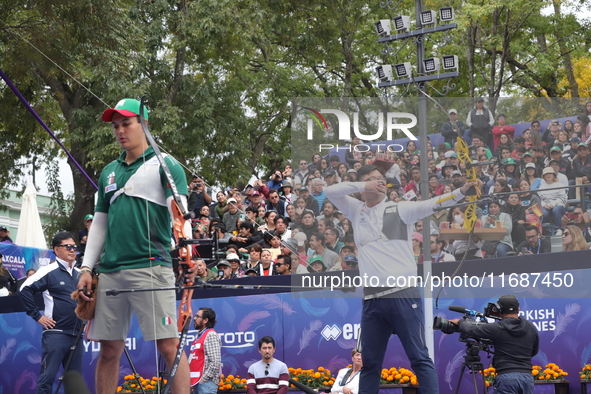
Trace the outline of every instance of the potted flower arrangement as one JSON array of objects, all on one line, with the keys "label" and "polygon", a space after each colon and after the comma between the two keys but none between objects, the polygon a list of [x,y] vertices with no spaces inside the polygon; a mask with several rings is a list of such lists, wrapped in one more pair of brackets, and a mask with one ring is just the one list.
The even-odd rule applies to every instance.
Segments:
[{"label": "potted flower arrangement", "polygon": [[492,386],[497,375],[495,368],[491,367],[486,369],[485,369],[480,373],[484,373],[484,375],[486,387],[488,387]]},{"label": "potted flower arrangement", "polygon": [[537,382],[540,381],[553,381],[560,380],[564,381],[568,373],[562,370],[559,366],[554,363],[548,363],[543,370],[542,367],[537,365],[532,367],[532,374]]},{"label": "potted flower arrangement", "polygon": [[239,375],[233,376],[235,375],[230,375],[226,376],[222,374],[220,378],[220,382],[218,387],[218,391],[222,391],[235,390],[245,391],[247,387],[246,383],[246,379],[241,379]]},{"label": "potted flower arrangement", "polygon": [[139,383],[137,377],[131,374],[124,377],[124,382],[122,385],[117,387],[117,393],[123,393],[142,392],[142,387],[145,392],[159,392],[163,391],[168,381],[161,377],[153,377],[150,379],[146,379],[139,376]]},{"label": "potted flower arrangement", "polygon": [[[292,368],[288,368],[291,378],[309,387],[318,388],[327,387],[331,388],[334,383],[335,377],[331,373],[331,371],[323,367],[318,367],[317,370],[310,369],[306,370],[299,368],[296,369]],[[292,384],[291,387],[295,387]]]},{"label": "potted flower arrangement", "polygon": [[414,373],[408,369],[402,368],[397,369],[395,368],[388,369],[382,369],[380,385],[405,384],[418,385],[418,381]]},{"label": "potted flower arrangement", "polygon": [[586,382],[591,382],[591,364],[586,364],[582,369],[580,373],[580,377],[581,381]]}]

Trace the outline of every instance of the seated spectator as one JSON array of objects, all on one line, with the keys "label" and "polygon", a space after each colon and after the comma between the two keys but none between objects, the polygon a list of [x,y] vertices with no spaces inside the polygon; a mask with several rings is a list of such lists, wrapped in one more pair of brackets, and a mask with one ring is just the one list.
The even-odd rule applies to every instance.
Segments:
[{"label": "seated spectator", "polygon": [[16,294],[17,288],[16,289],[17,284],[17,280],[11,272],[11,271],[4,266],[2,260],[2,254],[0,254],[0,297]]},{"label": "seated spectator", "polygon": [[286,200],[281,199],[277,190],[275,189],[270,189],[269,192],[267,204],[267,211],[273,211],[280,215],[285,216],[285,208],[287,204]]},{"label": "seated spectator", "polygon": [[259,227],[259,230],[263,232],[275,230],[275,225],[274,220],[277,215],[278,214],[274,211],[267,211],[264,216],[265,224]]},{"label": "seated spectator", "polygon": [[519,244],[525,241],[526,208],[522,206],[520,199],[518,194],[510,194],[507,199],[507,203],[503,206],[501,210],[506,213],[510,215],[512,223],[511,240],[517,244]]},{"label": "seated spectator", "polygon": [[331,389],[331,393],[354,394],[358,394],[359,390],[359,378],[363,366],[361,354],[357,349],[353,349],[352,353],[352,366],[342,369],[338,372],[337,376]]},{"label": "seated spectator", "polygon": [[295,225],[299,223],[300,218],[298,214],[296,212],[296,206],[290,203],[286,206],[286,217],[288,224],[288,229],[291,230]]},{"label": "seated spectator", "polygon": [[239,225],[239,232],[237,236],[230,238],[230,242],[231,242],[239,248],[246,248],[251,245],[258,242],[262,239],[263,235],[260,231],[256,231],[253,224],[245,221]]},{"label": "seated spectator", "polygon": [[258,276],[257,271],[253,268],[248,268],[245,272],[245,276]]},{"label": "seated spectator", "polygon": [[[453,254],[457,261],[462,261],[465,255],[465,260],[480,259],[482,258],[482,253],[480,249],[482,242],[480,241],[473,235],[471,241],[465,240],[453,240],[449,245],[449,251]],[[462,229],[464,224],[464,217],[465,207],[456,207],[451,209],[449,213],[448,222],[450,222],[450,228]]]},{"label": "seated spectator", "polygon": [[517,248],[519,255],[528,254],[532,254],[551,253],[551,242],[549,238],[542,238],[540,231],[538,227],[533,225],[528,225],[525,229],[526,240],[519,244]]},{"label": "seated spectator", "polygon": [[339,254],[341,249],[345,244],[339,240],[339,236],[340,236],[339,232],[336,228],[332,227],[327,227],[324,232],[325,238],[325,246],[330,250],[338,254]]},{"label": "seated spectator", "polygon": [[226,259],[229,263],[232,271],[232,278],[240,278],[245,276],[244,270],[241,269],[241,263],[240,259],[238,255],[234,253],[233,253],[226,255]]},{"label": "seated spectator", "polygon": [[499,143],[497,147],[496,146],[495,151],[499,151],[502,149],[506,148],[510,150],[511,152],[511,156],[513,155],[513,151],[515,151],[515,145],[513,140],[505,133],[501,133],[499,139]]},{"label": "seated spectator", "polygon": [[529,186],[528,189],[531,190],[537,190],[541,184],[541,180],[538,169],[534,163],[530,162],[530,163],[525,164],[525,168],[523,174],[523,178],[527,180]]},{"label": "seated spectator", "polygon": [[501,212],[501,207],[499,203],[495,201],[488,204],[488,215],[483,215],[481,218],[483,228],[492,228],[499,227],[497,223],[500,221],[507,232],[505,236],[501,241],[486,241],[483,243],[482,250],[486,252],[486,257],[506,257],[508,252],[513,250],[513,245],[511,236],[512,228],[512,220],[510,215],[504,212]]},{"label": "seated spectator", "polygon": [[[532,208],[537,204],[541,212],[541,200],[539,196],[535,193],[520,193],[519,197],[521,204],[525,209],[526,224],[537,226],[541,232],[540,217],[536,214]],[[519,191],[526,192],[530,190],[529,187],[530,187],[529,183],[526,179],[522,179],[519,183]]]},{"label": "seated spectator", "polygon": [[225,225],[222,223],[218,223],[214,225],[213,226],[213,233],[211,233],[217,235],[218,242],[222,243],[226,244],[225,243],[229,242],[230,238],[232,237],[232,233],[227,233],[226,230]]},{"label": "seated spectator", "polygon": [[510,157],[508,158],[503,160],[504,171],[508,178],[512,178],[514,181],[518,181],[521,177],[516,161],[512,158]]},{"label": "seated spectator", "polygon": [[442,195],[444,186],[441,184],[439,184],[439,177],[435,174],[433,174],[429,176],[429,190],[431,199],[433,197]]},{"label": "seated spectator", "polygon": [[[308,188],[306,187],[301,187],[299,190],[299,197],[305,201],[305,209],[308,209],[312,211],[314,216],[318,215],[319,211],[319,205],[317,200],[311,196]],[[297,205],[297,209],[301,208],[299,202]]]},{"label": "seated spectator", "polygon": [[586,250],[590,248],[589,244],[586,242],[582,232],[577,226],[571,225],[566,226],[562,235],[563,251]]},{"label": "seated spectator", "polygon": [[308,244],[310,249],[313,252],[310,254],[315,254],[321,256],[326,267],[328,269],[332,268],[336,264],[338,263],[339,258],[338,254],[327,248],[326,247],[326,240],[324,234],[317,232],[311,234]]},{"label": "seated spectator", "polygon": [[310,256],[308,262],[308,266],[307,268],[309,273],[318,272],[323,272],[327,271],[327,268],[322,257],[322,256],[315,254]]},{"label": "seated spectator", "polygon": [[210,269],[207,266],[203,260],[199,258],[193,258],[193,260],[195,265],[195,269],[197,274],[197,278],[201,279],[201,281],[205,282],[213,280],[217,280],[218,275]]},{"label": "seated spectator", "polygon": [[572,213],[567,213],[563,216],[562,221],[563,228],[568,225],[573,225],[579,228],[582,232],[586,242],[591,242],[591,218],[587,212],[580,207],[575,207]]},{"label": "seated spectator", "polygon": [[264,248],[261,254],[261,259],[259,263],[255,268],[259,276],[266,276],[277,275],[276,269],[273,263],[272,252]]},{"label": "seated spectator", "polygon": [[422,249],[423,239],[422,234],[415,232],[414,231],[411,238],[412,240],[412,245],[415,262],[417,264],[422,264],[423,262],[423,258]]},{"label": "seated spectator", "polygon": [[275,266],[277,271],[277,275],[290,275],[291,273],[291,259],[290,255],[284,254],[286,255],[282,254],[278,256],[274,265]]},{"label": "seated spectator", "polygon": [[265,225],[265,223],[266,223],[264,219],[266,212],[266,207],[262,206],[261,206],[257,208],[257,212],[258,214],[256,220],[256,224],[259,226]]},{"label": "seated spectator", "polygon": [[538,191],[538,194],[542,201],[543,223],[549,223],[552,216],[554,224],[557,228],[556,235],[562,235],[562,218],[564,215],[566,210],[567,196],[565,189],[546,190],[546,189],[555,188],[561,184],[557,177],[555,171],[550,167],[548,167],[543,170],[542,176],[543,180]]},{"label": "seated spectator", "polygon": [[280,190],[281,194],[281,198],[285,200],[288,203],[292,202],[292,198],[294,201],[296,196],[292,193],[292,183],[288,181],[284,181],[282,185]]},{"label": "seated spectator", "polygon": [[248,260],[244,262],[242,266],[242,270],[246,272],[249,269],[255,268],[260,261],[263,248],[260,244],[253,244],[247,249],[240,249],[240,252],[244,253],[248,253]]},{"label": "seated spectator", "polygon": [[439,240],[437,234],[430,236],[431,259],[433,263],[444,262],[456,261],[455,257],[451,254],[446,252],[445,249],[446,245],[446,241],[442,240]]},{"label": "seated spectator", "polygon": [[301,231],[305,233],[309,240],[312,234],[318,231],[318,225],[315,219],[314,213],[310,210],[305,210],[302,215],[302,223],[299,227]]},{"label": "seated spectator", "polygon": [[509,145],[507,140],[503,141],[502,135],[506,135],[504,136],[511,139],[514,137],[515,129],[513,126],[506,124],[506,118],[505,114],[499,114],[497,118],[497,125],[492,128],[493,141],[495,152],[500,144],[507,146]]},{"label": "seated spectator", "polygon": [[232,269],[228,261],[224,260],[220,260],[217,265],[217,268],[219,276],[216,280],[224,280],[231,279],[233,278],[232,273]]},{"label": "seated spectator", "polygon": [[356,256],[352,255],[348,255],[344,257],[344,262],[345,268],[343,268],[347,270],[352,269],[358,269],[358,261]]}]

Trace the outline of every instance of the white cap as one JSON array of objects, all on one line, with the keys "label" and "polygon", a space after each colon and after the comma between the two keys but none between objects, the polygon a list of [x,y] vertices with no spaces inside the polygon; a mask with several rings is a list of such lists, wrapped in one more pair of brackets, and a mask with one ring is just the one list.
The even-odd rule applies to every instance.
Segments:
[{"label": "white cap", "polygon": [[455,109],[450,109],[449,111],[448,109],[448,114],[452,114],[453,113],[458,114],[458,111]]},{"label": "white cap", "polygon": [[449,150],[451,151],[446,151],[445,154],[445,158],[449,158],[452,157],[452,156],[454,152],[453,150]]},{"label": "white cap", "polygon": [[525,168],[536,168],[536,165],[534,163],[530,162],[529,164],[528,162],[525,166]]}]

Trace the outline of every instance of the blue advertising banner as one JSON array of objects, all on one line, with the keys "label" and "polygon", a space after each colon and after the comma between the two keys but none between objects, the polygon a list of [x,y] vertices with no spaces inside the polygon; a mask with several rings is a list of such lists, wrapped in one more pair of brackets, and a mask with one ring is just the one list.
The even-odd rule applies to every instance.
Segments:
[{"label": "blue advertising banner", "polygon": [[55,255],[53,251],[48,249],[41,249],[19,246],[9,242],[0,242],[0,252],[2,255],[2,261],[4,266],[11,271],[14,276],[18,279],[24,277],[27,270],[31,268],[38,269],[39,266],[47,265],[51,260],[55,259]]},{"label": "blue advertising banner", "polygon": [[[222,357],[224,373],[245,377],[249,365],[260,359],[257,341],[265,335],[273,336],[277,344],[276,357],[291,367],[308,369],[322,366],[331,370],[334,374],[351,362],[350,351],[356,345],[361,314],[361,300],[357,298],[340,298],[318,292],[301,297],[298,293],[288,293],[200,299],[193,299],[193,310],[203,307],[213,308],[218,315],[216,329],[223,341]],[[540,353],[533,359],[534,364],[543,366],[552,361],[569,373],[571,394],[579,392],[578,373],[583,365],[591,362],[591,336],[587,325],[591,322],[591,302],[587,299],[561,298],[523,298],[518,295],[521,303],[521,313],[540,330]],[[23,313],[0,314],[0,394],[34,392],[41,359],[41,326]],[[466,345],[458,341],[459,334],[448,335],[435,331],[435,349],[436,365],[442,393],[453,393],[459,377]],[[153,377],[157,370],[154,342],[144,342],[137,322],[134,317],[126,344],[134,364],[143,377]],[[480,311],[493,299],[474,298],[470,299],[441,299],[435,314],[450,319],[461,317],[459,313],[451,312],[446,308],[453,304]],[[384,362],[384,368],[397,367],[411,368],[398,337],[393,336],[390,341]],[[100,347],[98,343],[83,340],[85,380],[90,387],[94,387],[94,371]],[[473,393],[472,377],[465,372],[461,393]],[[126,359],[121,357],[120,382],[132,371]],[[536,393],[553,392],[553,387],[536,386]],[[487,368],[492,361],[481,351],[482,361]],[[195,331],[190,331],[189,342],[194,339]]]}]

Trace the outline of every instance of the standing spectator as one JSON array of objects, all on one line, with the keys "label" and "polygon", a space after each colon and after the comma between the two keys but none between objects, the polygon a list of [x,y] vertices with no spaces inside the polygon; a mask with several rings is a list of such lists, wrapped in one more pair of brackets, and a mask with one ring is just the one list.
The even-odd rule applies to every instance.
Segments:
[{"label": "standing spectator", "polygon": [[84,224],[85,228],[79,231],[78,235],[79,245],[79,249],[80,253],[84,254],[87,240],[87,237],[94,218],[95,217],[91,214],[87,214],[84,219]]},{"label": "standing spectator", "polygon": [[448,112],[450,119],[442,125],[440,131],[442,135],[445,139],[444,141],[450,144],[450,146],[454,146],[455,142],[457,141],[457,137],[463,138],[465,127],[464,123],[458,119],[458,113],[456,109],[450,109]]},{"label": "standing spectator", "polygon": [[194,327],[197,331],[194,341],[191,346],[189,360],[191,380],[191,384],[194,394],[216,394],[217,392],[220,379],[221,363],[221,341],[218,334],[214,329],[216,322],[216,314],[214,310],[210,308],[200,308],[195,315],[194,320]]},{"label": "standing spectator", "polygon": [[215,208],[214,210],[212,206],[212,211],[216,213],[215,217],[222,218],[224,214],[224,208],[225,208],[227,204],[227,200],[226,195],[222,192],[221,191],[216,194],[217,202],[218,203],[214,204]]},{"label": "standing spectator", "polygon": [[[68,370],[73,370],[82,373],[82,359],[84,348],[81,342],[76,345],[76,338],[85,323],[75,315],[76,302],[69,296],[76,290],[79,277],[79,270],[74,267],[76,256],[77,247],[72,235],[68,232],[60,232],[55,235],[52,241],[53,250],[56,256],[56,260],[45,266],[41,267],[39,271],[25,281],[20,290],[21,299],[27,314],[43,327],[41,369],[38,381],[36,394],[51,394],[55,377],[61,365],[65,368],[69,358],[71,358]],[[43,293],[45,304],[45,310],[41,314],[34,300],[34,293]]]},{"label": "standing spectator", "polygon": [[287,394],[290,376],[286,364],[274,358],[275,346],[275,342],[273,338],[269,336],[264,336],[258,341],[259,351],[262,357],[261,360],[253,364],[248,368],[247,381],[247,394]]},{"label": "standing spectator", "polygon": [[237,200],[233,197],[228,200],[228,210],[223,216],[222,221],[225,227],[227,233],[232,233],[237,230],[237,221],[241,215],[238,209]]},{"label": "standing spectator", "polygon": [[[17,282],[16,291],[20,291],[20,287],[21,288],[23,283],[25,282],[27,278],[31,277],[32,275],[36,273],[36,270],[32,268],[31,268],[26,271],[26,276],[17,280]],[[1,260],[1,255],[0,254],[0,258]],[[0,267],[1,265],[1,261],[0,262]]]},{"label": "standing spectator", "polygon": [[0,297],[7,296],[13,294],[17,291],[16,284],[17,286],[17,281],[13,274],[3,265],[2,258],[2,254],[0,254]]},{"label": "standing spectator", "polygon": [[494,117],[490,110],[484,106],[484,98],[482,97],[477,98],[475,108],[469,112],[466,121],[466,125],[470,128],[469,137],[477,136],[481,137],[484,142],[490,145],[491,141],[491,129],[494,123]]},{"label": "standing spectator", "polygon": [[274,172],[274,173],[270,178],[270,179],[267,184],[267,187],[271,190],[273,189],[278,190],[280,189],[283,183],[283,178],[282,173],[278,170]]},{"label": "standing spectator", "polygon": [[510,139],[514,139],[515,127],[506,124],[506,118],[505,114],[498,114],[497,121],[498,125],[493,127],[492,132],[493,136],[494,150],[496,151],[497,147],[501,141],[500,140],[500,136],[505,133]]},{"label": "standing spectator", "polygon": [[190,193],[188,203],[188,211],[194,211],[197,215],[200,211],[202,206],[211,204],[212,198],[208,194],[204,182],[201,177],[202,176],[195,174],[190,185]]},{"label": "standing spectator", "polygon": [[563,251],[581,250],[585,250],[590,249],[590,245],[586,242],[582,232],[577,226],[571,225],[567,225],[562,235],[563,247]]},{"label": "standing spectator", "polygon": [[303,159],[299,161],[299,169],[292,175],[293,177],[294,182],[297,184],[305,185],[307,182],[307,178],[309,174],[308,163],[305,159]]},{"label": "standing spectator", "polygon": [[0,242],[10,241],[12,244],[13,242],[9,235],[10,233],[6,226],[0,226]]}]

